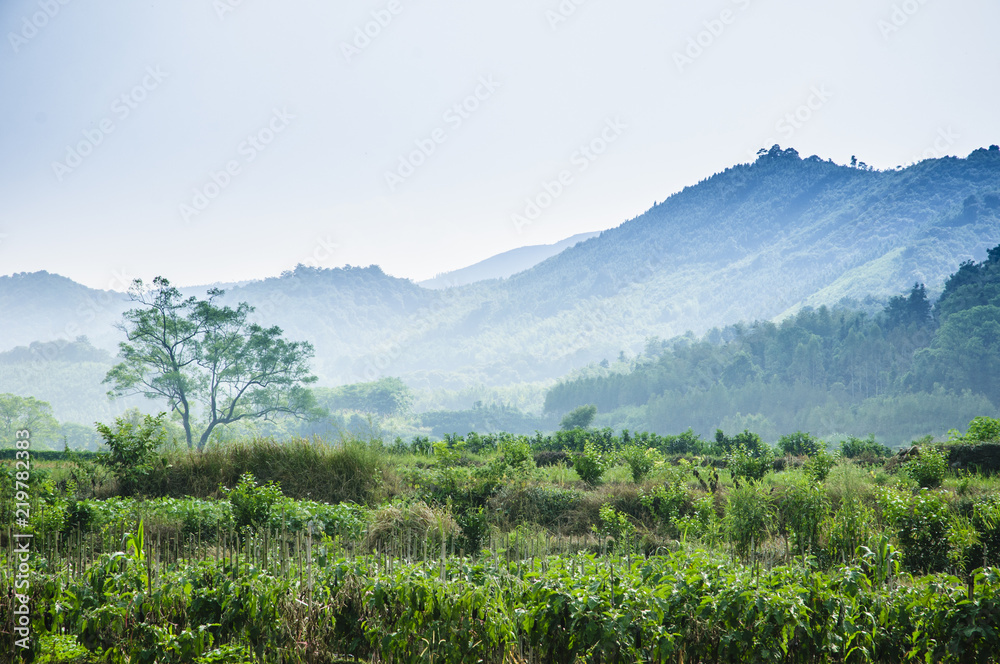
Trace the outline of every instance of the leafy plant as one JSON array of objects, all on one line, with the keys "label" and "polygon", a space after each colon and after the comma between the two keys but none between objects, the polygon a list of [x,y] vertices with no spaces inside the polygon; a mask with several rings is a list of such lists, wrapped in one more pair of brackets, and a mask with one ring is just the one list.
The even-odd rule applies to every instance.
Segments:
[{"label": "leafy plant", "polygon": [[824,449],[820,449],[811,457],[804,467],[804,471],[808,477],[819,484],[825,480],[836,463],[836,459]]},{"label": "leafy plant", "polygon": [[573,456],[573,465],[574,469],[582,480],[589,485],[594,486],[599,484],[608,466],[608,461],[606,455],[601,452],[593,442],[587,440],[584,445],[583,451]]},{"label": "leafy plant", "polygon": [[640,483],[653,469],[658,463],[662,462],[662,456],[653,448],[643,448],[637,445],[627,445],[620,450],[619,456],[626,464],[629,468],[632,478],[635,483]]},{"label": "leafy plant", "polygon": [[272,518],[274,505],[283,499],[279,483],[271,481],[263,485],[258,484],[253,474],[247,473],[241,476],[240,481],[234,489],[222,488],[222,493],[230,501],[234,522],[238,528],[260,528],[268,525]]},{"label": "leafy plant", "polygon": [[612,539],[616,549],[620,551],[633,547],[636,529],[634,525],[629,519],[627,515],[615,509],[609,504],[605,503],[601,507],[599,511],[601,526],[593,526],[593,531],[602,537]]},{"label": "leafy plant", "polygon": [[733,478],[754,481],[759,481],[771,470],[773,462],[773,452],[766,446],[752,450],[739,443],[727,456],[727,466]]},{"label": "leafy plant", "polygon": [[813,456],[825,448],[824,442],[808,434],[800,431],[793,434],[784,435],[779,439],[778,448],[782,454],[797,456]]},{"label": "leafy plant", "polygon": [[943,450],[930,447],[922,447],[916,456],[905,463],[902,469],[923,488],[932,488],[940,486],[946,476],[947,466],[946,454]]},{"label": "leafy plant", "polygon": [[113,427],[98,422],[95,426],[110,451],[98,457],[100,463],[110,469],[118,481],[120,492],[124,495],[131,495],[141,490],[143,481],[153,468],[156,450],[163,442],[163,426],[166,413],[160,413],[156,418],[146,414],[140,423],[136,423],[125,417],[117,417]]},{"label": "leafy plant", "polygon": [[733,489],[728,495],[724,526],[727,537],[734,547],[737,554],[746,559],[766,540],[773,528],[774,518],[774,508],[761,483],[748,482]]},{"label": "leafy plant", "polygon": [[820,485],[812,482],[802,482],[791,487],[782,499],[781,508],[782,519],[789,530],[797,553],[801,555],[810,554],[820,549],[820,538],[822,527],[829,514],[830,502],[826,493]]}]

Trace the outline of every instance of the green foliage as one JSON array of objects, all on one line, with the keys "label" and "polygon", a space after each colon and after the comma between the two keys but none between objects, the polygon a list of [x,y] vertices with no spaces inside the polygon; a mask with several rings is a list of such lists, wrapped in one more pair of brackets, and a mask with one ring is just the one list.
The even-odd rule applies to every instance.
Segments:
[{"label": "green foliage", "polygon": [[825,449],[823,441],[815,438],[809,434],[800,431],[793,434],[784,435],[779,439],[778,448],[782,454],[797,456],[814,456]]},{"label": "green foliage", "polygon": [[951,519],[947,502],[943,496],[925,489],[914,495],[888,489],[881,492],[879,500],[884,516],[891,527],[895,529],[907,569],[913,572],[938,572],[946,569],[951,559],[951,546],[949,542]]},{"label": "green foliage", "polygon": [[530,444],[525,437],[505,437],[498,444],[496,459],[500,461],[505,468],[509,469],[513,476],[517,478],[527,478],[535,469],[534,455]]},{"label": "green foliage", "polygon": [[804,466],[804,470],[807,476],[813,481],[819,483],[825,480],[836,463],[836,459],[832,455],[828,454],[824,448],[815,453]]},{"label": "green foliage", "polygon": [[773,529],[775,513],[774,507],[762,483],[748,482],[731,490],[728,495],[726,512],[723,523],[727,539],[731,542],[737,554],[745,559],[755,552],[766,540]]},{"label": "green foliage", "polygon": [[892,452],[889,448],[876,442],[874,435],[870,435],[867,439],[862,439],[852,436],[841,442],[840,447],[840,452],[843,457],[849,459],[862,458],[866,457],[872,459],[885,458],[891,456]]},{"label": "green foliage", "polygon": [[619,457],[629,468],[632,478],[635,483],[640,483],[653,469],[658,463],[662,463],[662,458],[658,452],[652,448],[643,448],[637,445],[628,445],[619,450]]},{"label": "green foliage", "polygon": [[234,521],[238,528],[260,528],[268,525],[272,519],[274,507],[284,498],[279,484],[271,481],[261,486],[250,472],[242,475],[236,487],[230,490],[224,486],[221,490],[224,496],[230,501]]},{"label": "green foliage", "polygon": [[725,435],[722,430],[717,430],[713,450],[716,454],[727,455],[736,450],[740,449],[758,458],[765,456],[773,457],[773,450],[756,434],[746,430],[741,433],[731,437]]},{"label": "green foliage", "polygon": [[627,514],[618,511],[606,503],[600,507],[599,515],[600,519],[600,527],[595,525],[593,529],[600,537],[611,539],[616,550],[625,551],[634,548],[634,542],[636,529]]},{"label": "green foliage", "polygon": [[[186,298],[163,277],[156,277],[150,290],[137,278],[128,294],[141,307],[125,312],[121,328],[128,338],[118,346],[123,360],[108,372],[105,382],[113,385],[112,394],[117,396],[141,394],[151,399],[164,399],[181,418],[188,447],[203,450],[215,428],[246,420],[267,419],[282,415],[317,416],[313,394],[305,387],[318,379],[309,373],[308,363],[314,352],[310,342],[286,342],[279,327],[265,328],[248,320],[254,308],[244,302],[235,309],[214,304],[225,292],[219,289],[209,289],[207,300]],[[205,423],[200,433],[195,431],[195,410]]]},{"label": "green foliage", "polygon": [[964,442],[970,442],[974,443],[983,442],[993,442],[1000,441],[1000,419],[984,416],[980,416],[973,419],[969,424],[968,429],[963,438]]},{"label": "green foliage", "polygon": [[919,448],[918,454],[906,462],[903,467],[904,472],[908,475],[923,488],[932,488],[940,486],[944,480],[948,469],[946,452],[941,449],[926,446]]},{"label": "green foliage", "polygon": [[858,548],[869,542],[872,538],[875,518],[874,511],[858,498],[850,498],[842,502],[827,523],[828,553],[831,560],[844,563],[854,558]]},{"label": "green foliage", "polygon": [[52,408],[50,404],[32,397],[24,397],[8,393],[0,394],[0,444],[10,447],[15,439],[15,432],[21,430],[27,430],[31,432],[31,439],[33,443],[53,445],[56,441],[56,437],[59,431],[59,425],[52,413]]},{"label": "green foliage", "polygon": [[756,452],[739,443],[726,456],[727,468],[734,479],[742,479],[752,481],[759,481],[772,469],[773,455],[767,446],[756,448]]},{"label": "green foliage", "polygon": [[597,413],[597,406],[593,405],[584,405],[576,408],[565,415],[560,422],[560,428],[565,431],[576,429],[585,429],[589,427]]},{"label": "green foliage", "polygon": [[594,486],[598,485],[609,465],[607,455],[600,451],[595,444],[588,440],[584,445],[583,451],[575,454],[573,457],[573,466],[581,480],[589,485]]},{"label": "green foliage", "polygon": [[[689,528],[694,524],[681,522],[682,514],[688,507],[691,500],[687,483],[690,478],[690,472],[685,465],[669,466],[665,471],[664,483],[656,485],[650,493],[644,492],[640,494],[640,502],[649,512],[656,516],[661,523],[665,524],[674,532]],[[703,526],[707,525],[703,518],[706,514],[698,512],[696,516],[702,520],[698,525]]]},{"label": "green foliage", "polygon": [[413,400],[413,394],[407,385],[399,378],[387,377],[373,382],[354,384],[333,388],[315,388],[314,391],[318,404],[330,411],[356,411],[376,414],[382,417],[404,414],[409,410]]},{"label": "green foliage", "polygon": [[145,415],[140,423],[124,417],[117,418],[113,427],[100,423],[96,423],[97,430],[110,451],[106,454],[98,457],[98,462],[110,469],[118,481],[120,492],[124,495],[130,495],[144,489],[145,480],[153,470],[157,449],[163,442],[163,421],[166,415],[162,413],[155,417]]},{"label": "green foliage", "polygon": [[829,497],[820,485],[812,482],[801,482],[790,487],[781,500],[780,513],[782,521],[791,534],[791,540],[796,551],[800,555],[812,554],[820,550],[820,540],[822,528],[829,515],[830,507]]}]

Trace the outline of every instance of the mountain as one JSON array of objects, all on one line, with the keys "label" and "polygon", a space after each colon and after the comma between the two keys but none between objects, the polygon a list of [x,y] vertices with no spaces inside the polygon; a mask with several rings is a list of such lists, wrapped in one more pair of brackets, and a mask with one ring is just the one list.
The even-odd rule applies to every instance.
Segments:
[{"label": "mountain", "polygon": [[[960,158],[930,159],[901,170],[879,171],[846,166],[775,147],[752,163],[731,167],[675,194],[638,217],[566,249],[513,276],[435,290],[387,275],[376,266],[327,269],[300,267],[281,276],[234,287],[224,295],[227,302],[247,301],[256,307],[259,321],[282,326],[289,338],[310,340],[316,347],[315,368],[323,384],[338,385],[397,375],[417,389],[447,389],[549,382],[591,362],[640,351],[651,337],[671,338],[692,331],[698,334],[739,321],[788,318],[804,307],[865,299],[886,300],[923,282],[932,296],[941,291],[945,279],[962,261],[985,258],[986,249],[1000,243],[1000,148],[993,146]],[[111,325],[128,305],[122,295],[88,289],[56,275],[38,273],[0,278],[0,299],[5,321],[0,331],[0,350],[35,341],[86,334],[96,346],[113,350],[116,332]],[[95,299],[107,302],[96,311],[81,312],[80,307]]]},{"label": "mountain", "polygon": [[479,281],[506,278],[530,268],[574,245],[599,235],[599,232],[579,233],[555,244],[527,246],[507,251],[464,268],[440,274],[431,279],[417,283],[424,288],[439,289],[470,284]]}]

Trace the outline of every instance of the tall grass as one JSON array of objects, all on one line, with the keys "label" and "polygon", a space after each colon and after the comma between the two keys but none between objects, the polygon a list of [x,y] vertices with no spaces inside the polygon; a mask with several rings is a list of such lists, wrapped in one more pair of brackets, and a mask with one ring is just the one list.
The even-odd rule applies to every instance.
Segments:
[{"label": "tall grass", "polygon": [[220,497],[220,486],[235,487],[243,473],[251,473],[261,484],[272,481],[279,483],[283,494],[293,498],[335,503],[347,501],[367,505],[378,505],[396,490],[396,473],[381,443],[346,439],[332,445],[320,439],[293,439],[283,443],[267,437],[209,448],[201,453],[182,451],[166,453],[149,478],[146,494],[166,496]]}]

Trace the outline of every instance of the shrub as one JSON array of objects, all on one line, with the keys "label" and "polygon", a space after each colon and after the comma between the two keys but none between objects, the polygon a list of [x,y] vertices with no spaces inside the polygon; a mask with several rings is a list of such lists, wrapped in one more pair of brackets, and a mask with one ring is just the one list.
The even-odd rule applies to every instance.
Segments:
[{"label": "shrub", "polygon": [[624,461],[629,468],[632,478],[635,483],[640,483],[652,470],[661,459],[659,454],[654,448],[643,448],[637,445],[627,445],[619,453],[619,457]]},{"label": "shrub", "polygon": [[773,525],[774,510],[761,483],[749,482],[731,490],[728,496],[726,513],[723,522],[725,533],[739,556],[746,558],[768,537]]},{"label": "shrub", "polygon": [[809,433],[798,432],[782,436],[779,441],[778,447],[782,454],[797,456],[814,456],[825,449],[825,444],[820,440],[813,437]]},{"label": "shrub", "polygon": [[98,457],[98,461],[112,472],[118,481],[120,492],[126,496],[142,491],[144,482],[152,469],[157,449],[163,442],[164,437],[163,420],[167,414],[161,412],[156,418],[147,414],[139,424],[124,417],[117,418],[113,427],[100,423],[95,424],[97,429],[110,451]]},{"label": "shrub", "polygon": [[731,452],[740,447],[744,448],[756,457],[766,454],[773,456],[773,452],[769,446],[756,434],[746,430],[736,436],[730,437],[726,436],[722,430],[717,430],[715,443],[713,446],[713,452],[722,455],[727,455]]},{"label": "shrub", "polygon": [[583,451],[575,455],[573,459],[574,469],[582,480],[589,485],[594,486],[599,484],[608,466],[607,460],[604,454],[602,454],[592,442],[588,440],[584,445]]},{"label": "shrub", "polygon": [[842,502],[840,506],[828,521],[827,529],[828,533],[828,551],[830,559],[845,562],[853,559],[858,548],[864,545],[871,539],[874,516],[873,511],[857,498],[850,498]]},{"label": "shrub", "polygon": [[601,526],[593,526],[593,531],[603,538],[611,538],[615,549],[620,551],[630,549],[634,544],[636,528],[629,519],[627,514],[618,511],[609,504],[605,503],[599,510]]},{"label": "shrub", "polygon": [[987,442],[1000,440],[1000,420],[993,418],[984,416],[980,416],[973,419],[970,423],[964,438],[970,442]]},{"label": "shrub", "polygon": [[815,482],[820,483],[825,480],[836,463],[835,458],[827,453],[825,449],[820,449],[815,455],[811,457],[804,467],[805,474]]},{"label": "shrub", "polygon": [[755,455],[752,451],[741,444],[734,448],[727,456],[727,467],[734,479],[744,479],[752,481],[759,481],[770,471],[773,461],[773,455],[768,447],[759,448],[759,456]]},{"label": "shrub", "polygon": [[829,514],[830,502],[826,493],[819,484],[803,482],[792,486],[783,497],[780,508],[782,520],[791,533],[795,548],[801,556],[819,549],[821,528]]},{"label": "shrub", "polygon": [[232,490],[224,487],[220,490],[230,501],[234,522],[238,528],[258,528],[267,526],[271,521],[273,507],[283,498],[279,484],[270,481],[264,485],[259,485],[252,473],[245,473],[240,479],[239,484]]},{"label": "shrub", "polygon": [[940,486],[944,479],[947,471],[946,453],[942,450],[928,447],[919,448],[919,453],[903,465],[903,471],[923,488],[932,488]]},{"label": "shrub", "polygon": [[951,550],[949,541],[950,517],[947,501],[940,495],[924,489],[914,495],[892,490],[882,490],[879,500],[884,516],[896,532],[904,558],[904,565],[912,572],[930,573],[944,571],[948,566]]},{"label": "shrub", "polygon": [[892,455],[892,450],[885,446],[875,441],[874,435],[870,435],[866,440],[851,436],[840,444],[840,453],[845,458],[853,459],[862,457],[877,458],[885,458]]},{"label": "shrub", "polygon": [[509,469],[515,477],[523,478],[529,476],[536,467],[532,450],[528,440],[523,437],[501,439],[498,448],[498,457],[504,466]]}]

